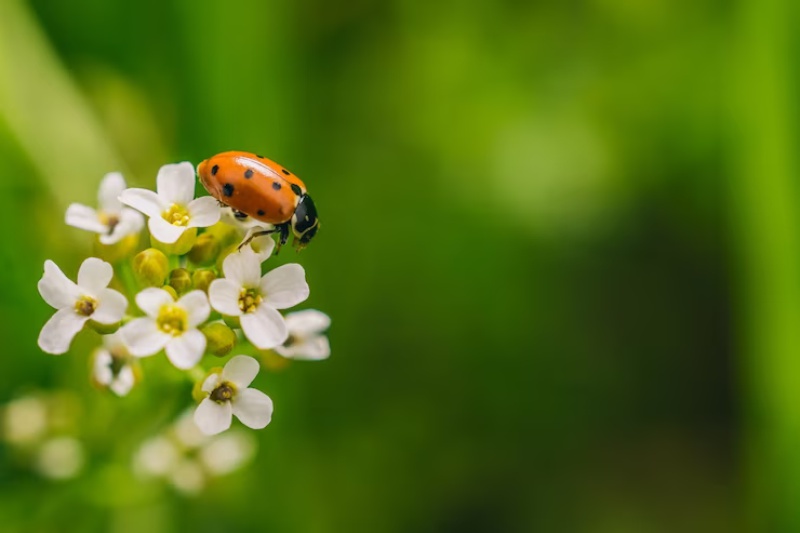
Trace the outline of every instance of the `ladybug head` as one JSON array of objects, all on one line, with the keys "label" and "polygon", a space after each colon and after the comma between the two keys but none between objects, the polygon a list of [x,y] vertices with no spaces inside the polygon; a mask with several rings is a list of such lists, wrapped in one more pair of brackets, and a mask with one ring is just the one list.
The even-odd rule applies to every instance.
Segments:
[{"label": "ladybug head", "polygon": [[295,236],[299,241],[297,245],[299,250],[305,247],[317,233],[320,224],[315,206],[311,198],[307,194],[303,194],[300,198],[291,221],[292,230]]}]

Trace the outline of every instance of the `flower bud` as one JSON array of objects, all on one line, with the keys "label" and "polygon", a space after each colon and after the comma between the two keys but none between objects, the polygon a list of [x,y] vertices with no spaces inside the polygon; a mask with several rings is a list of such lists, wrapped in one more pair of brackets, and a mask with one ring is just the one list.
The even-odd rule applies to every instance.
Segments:
[{"label": "flower bud", "polygon": [[198,237],[194,245],[187,256],[194,264],[207,266],[213,264],[222,248],[222,243],[217,236],[209,232],[205,232]]},{"label": "flower bud", "polygon": [[171,295],[173,299],[177,300],[178,299],[178,295],[176,291],[172,286],[168,285],[164,285],[163,287],[160,287]]},{"label": "flower bud", "polygon": [[260,360],[264,367],[265,368],[271,371],[280,371],[291,365],[291,360],[281,356],[272,350],[259,350]]},{"label": "flower bud", "polygon": [[117,263],[131,256],[138,246],[139,242],[139,234],[138,233],[125,236],[115,244],[107,245],[100,243],[99,236],[94,240],[94,256],[98,257],[112,264]]},{"label": "flower bud", "polygon": [[192,277],[188,270],[184,268],[178,268],[171,271],[169,277],[168,285],[175,289],[176,293],[179,295],[189,291],[192,287]]},{"label": "flower bud", "polygon": [[150,248],[141,252],[134,257],[133,262],[133,271],[140,286],[145,287],[159,287],[163,285],[169,271],[168,260],[164,253],[154,248]]},{"label": "flower bud", "polygon": [[241,234],[237,227],[221,221],[216,224],[206,229],[206,233],[215,236],[223,248],[240,242],[241,238]]},{"label": "flower bud", "polygon": [[233,330],[224,324],[219,322],[215,322],[202,327],[200,330],[206,338],[207,342],[206,351],[214,355],[221,357],[228,354],[232,350],[236,343],[237,338]]},{"label": "flower bud", "polygon": [[110,334],[116,332],[122,323],[118,322],[113,324],[102,324],[92,320],[89,321],[89,326],[98,333],[102,335]]},{"label": "flower bud", "polygon": [[216,279],[216,275],[213,270],[207,269],[200,269],[195,271],[192,275],[192,280],[194,288],[201,290],[207,293],[208,292],[208,288],[211,282]]},{"label": "flower bud", "polygon": [[227,326],[233,329],[241,329],[240,320],[238,316],[231,316],[223,315],[223,320]]},{"label": "flower bud", "polygon": [[217,258],[216,264],[215,264],[217,271],[221,272],[223,271],[222,266],[225,258],[232,253],[236,252],[238,249],[238,244],[234,244],[227,247],[222,250],[219,254]]},{"label": "flower bud", "polygon": [[156,248],[169,255],[183,255],[190,251],[196,240],[197,234],[197,228],[192,227],[185,230],[175,243],[169,244],[160,242],[151,235],[151,245]]}]

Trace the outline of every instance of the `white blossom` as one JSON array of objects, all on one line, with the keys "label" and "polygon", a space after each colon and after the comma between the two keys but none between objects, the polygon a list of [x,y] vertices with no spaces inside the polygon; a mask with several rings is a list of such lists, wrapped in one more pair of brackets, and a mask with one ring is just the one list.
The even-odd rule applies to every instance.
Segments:
[{"label": "white blossom", "polygon": [[290,313],[285,316],[285,321],[290,335],[283,344],[274,348],[277,353],[286,358],[301,360],[321,360],[330,357],[330,346],[328,338],[324,333],[330,326],[331,319],[325,313],[311,309]]},{"label": "white blossom", "polygon": [[126,184],[122,175],[117,172],[105,174],[100,186],[98,196],[99,210],[82,204],[74,203],[68,207],[65,218],[67,224],[72,226],[99,234],[99,239],[102,244],[107,245],[115,244],[125,237],[140,232],[144,224],[144,220],[141,214],[135,210],[123,206],[119,199],[120,194],[126,189]]},{"label": "white blossom", "polygon": [[103,346],[97,349],[94,354],[93,377],[97,383],[109,389],[119,396],[126,396],[134,385],[136,380],[127,346],[123,340],[122,336],[119,331],[103,337]]},{"label": "white blossom", "polygon": [[176,242],[186,230],[190,228],[211,226],[219,221],[220,211],[217,201],[213,198],[208,196],[194,199],[195,183],[195,171],[191,163],[183,162],[161,166],[157,176],[157,193],[147,189],[132,188],[125,190],[120,196],[120,201],[140,211],[149,217],[148,227],[153,237],[162,243],[171,244]]},{"label": "white blossom", "polygon": [[44,300],[58,311],[44,326],[38,338],[38,344],[43,351],[53,354],[63,354],[68,350],[73,338],[90,319],[98,323],[108,325],[120,322],[127,308],[127,299],[120,293],[107,287],[113,276],[113,267],[108,263],[93,257],[83,261],[78,273],[77,284],[68,279],[54,262],[47,260],[44,266],[44,274],[38,284],[39,291]]}]

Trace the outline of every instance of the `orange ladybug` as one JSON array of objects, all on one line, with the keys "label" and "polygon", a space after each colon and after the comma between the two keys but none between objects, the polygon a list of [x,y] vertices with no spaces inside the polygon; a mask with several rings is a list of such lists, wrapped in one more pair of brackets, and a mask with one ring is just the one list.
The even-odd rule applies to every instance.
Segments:
[{"label": "orange ladybug", "polygon": [[197,170],[200,181],[208,192],[221,203],[231,207],[238,218],[251,217],[259,221],[273,225],[275,229],[259,231],[250,235],[244,244],[256,236],[277,232],[280,236],[279,246],[287,242],[290,228],[296,239],[298,250],[304,248],[317,233],[319,224],[316,208],[311,198],[307,193],[305,184],[296,176],[280,165],[262,156],[242,151],[230,151],[215,155],[199,164]]}]

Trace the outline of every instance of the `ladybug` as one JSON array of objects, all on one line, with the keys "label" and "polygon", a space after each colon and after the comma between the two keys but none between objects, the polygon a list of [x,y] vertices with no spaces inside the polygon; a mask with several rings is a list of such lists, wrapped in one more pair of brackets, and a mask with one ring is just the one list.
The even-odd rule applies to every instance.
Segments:
[{"label": "ladybug", "polygon": [[221,203],[232,208],[238,218],[252,217],[256,220],[275,226],[270,230],[263,230],[250,234],[242,246],[257,236],[278,232],[280,236],[279,247],[287,242],[290,230],[294,233],[298,251],[305,247],[316,234],[320,226],[314,202],[307,193],[305,184],[296,176],[280,165],[262,156],[242,151],[228,151],[213,156],[197,165],[197,173],[202,184],[209,193]]}]

